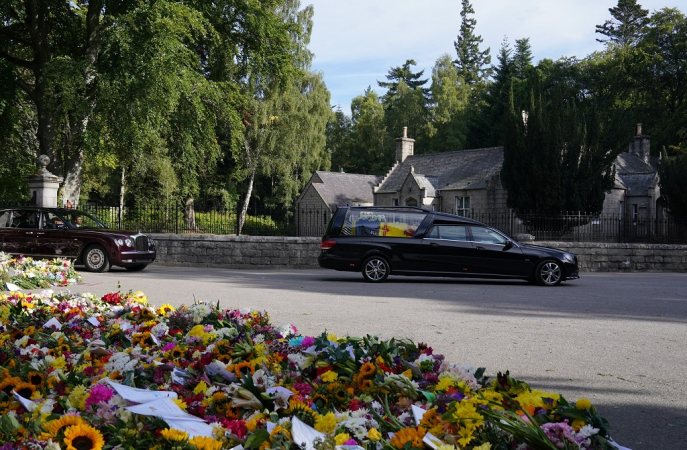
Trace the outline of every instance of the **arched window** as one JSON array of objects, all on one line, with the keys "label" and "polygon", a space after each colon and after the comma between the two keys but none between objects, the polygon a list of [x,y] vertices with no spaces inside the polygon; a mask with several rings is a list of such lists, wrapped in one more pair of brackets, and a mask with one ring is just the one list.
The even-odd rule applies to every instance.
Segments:
[{"label": "arched window", "polygon": [[418,206],[418,203],[416,199],[412,197],[408,197],[407,199],[406,197],[405,204],[407,206]]}]

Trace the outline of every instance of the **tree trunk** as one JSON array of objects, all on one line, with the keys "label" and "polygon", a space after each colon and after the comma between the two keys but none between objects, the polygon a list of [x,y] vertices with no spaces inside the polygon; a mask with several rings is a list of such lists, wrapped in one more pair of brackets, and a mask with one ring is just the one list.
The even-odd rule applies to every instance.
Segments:
[{"label": "tree trunk", "polygon": [[195,219],[194,199],[190,197],[185,201],[184,210],[184,222],[186,227],[186,231],[197,231]]},{"label": "tree trunk", "polygon": [[247,190],[240,213],[239,218],[237,233],[239,235],[241,234],[245,221],[254,183],[255,175],[256,171],[253,167],[249,178],[249,182]]}]

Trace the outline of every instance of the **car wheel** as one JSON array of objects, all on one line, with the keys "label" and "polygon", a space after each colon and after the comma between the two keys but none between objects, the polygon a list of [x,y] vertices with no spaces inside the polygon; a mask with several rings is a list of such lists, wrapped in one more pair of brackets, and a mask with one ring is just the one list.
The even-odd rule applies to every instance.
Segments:
[{"label": "car wheel", "polygon": [[545,286],[556,286],[562,281],[563,275],[563,271],[560,264],[557,261],[550,260],[540,262],[535,270],[534,277],[535,281],[540,285]]},{"label": "car wheel", "polygon": [[362,268],[362,274],[365,280],[369,282],[382,282],[386,280],[390,272],[390,268],[388,263],[383,257],[373,256],[364,261]]},{"label": "car wheel", "polygon": [[134,272],[141,271],[147,267],[147,264],[137,264],[139,265],[129,266],[125,267],[126,270]]},{"label": "car wheel", "polygon": [[91,272],[105,272],[109,270],[110,264],[108,255],[105,249],[99,245],[92,245],[86,249],[83,255],[83,262],[87,270]]}]

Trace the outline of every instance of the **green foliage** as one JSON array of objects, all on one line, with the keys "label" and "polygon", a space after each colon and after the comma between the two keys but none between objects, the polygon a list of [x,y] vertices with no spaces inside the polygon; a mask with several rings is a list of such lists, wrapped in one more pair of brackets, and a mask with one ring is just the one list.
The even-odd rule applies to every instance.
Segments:
[{"label": "green foliage", "polygon": [[458,71],[455,67],[451,58],[448,54],[444,54],[437,61],[433,69],[432,77],[431,92],[433,103],[431,110],[432,137],[429,142],[430,146],[429,151],[434,152],[454,151],[465,148],[467,130],[466,125],[466,115],[469,99],[470,88],[459,76]]},{"label": "green foliage", "polygon": [[384,173],[393,161],[393,155],[385,153],[387,137],[384,109],[377,94],[368,87],[362,96],[355,97],[352,101],[351,108],[352,112],[351,169],[357,173],[372,174]]},{"label": "green foliage", "polygon": [[455,63],[458,69],[460,77],[469,85],[484,82],[491,73],[491,69],[489,66],[491,62],[490,49],[482,50],[479,47],[483,40],[481,36],[475,34],[476,20],[471,17],[475,12],[469,0],[462,0],[461,21],[460,31],[454,44],[456,50],[457,56]]},{"label": "green foliage", "polygon": [[687,190],[687,155],[680,154],[670,158],[665,151],[659,166],[659,170],[661,194],[661,200],[674,218],[682,220],[687,220],[687,196],[684,195]]},{"label": "green foliage", "polygon": [[596,32],[607,37],[596,40],[600,42],[607,42],[609,45],[614,44],[622,46],[630,45],[636,41],[642,32],[647,20],[648,10],[642,9],[636,0],[618,0],[617,6],[609,9],[613,19],[606,20],[603,25],[596,25]]},{"label": "green foliage", "polygon": [[504,162],[501,174],[502,183],[508,191],[508,206],[519,212],[536,212],[542,214],[558,214],[567,211],[581,211],[593,214],[600,212],[603,206],[604,194],[612,188],[614,176],[612,165],[617,153],[606,147],[602,135],[603,130],[593,104],[579,106],[579,100],[570,97],[562,85],[545,91],[535,77],[530,86],[530,101],[524,108],[515,104],[512,93],[510,97],[510,107],[507,115],[506,144],[504,150]]}]

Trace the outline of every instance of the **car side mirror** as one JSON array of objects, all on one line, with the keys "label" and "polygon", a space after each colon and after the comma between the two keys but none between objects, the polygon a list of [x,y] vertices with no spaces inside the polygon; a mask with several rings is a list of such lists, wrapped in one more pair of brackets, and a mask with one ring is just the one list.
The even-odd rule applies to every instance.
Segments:
[{"label": "car side mirror", "polygon": [[511,240],[507,240],[505,244],[503,250],[503,251],[507,251],[508,250],[514,246],[513,242]]}]

